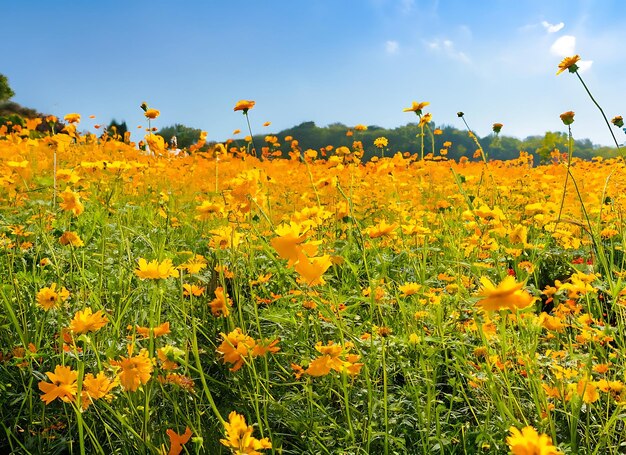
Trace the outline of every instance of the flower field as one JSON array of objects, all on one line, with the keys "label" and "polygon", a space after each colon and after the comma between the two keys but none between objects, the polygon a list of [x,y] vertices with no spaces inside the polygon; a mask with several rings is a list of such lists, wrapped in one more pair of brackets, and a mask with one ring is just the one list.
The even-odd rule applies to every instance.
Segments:
[{"label": "flower field", "polygon": [[[16,453],[88,453],[475,454],[625,453],[626,299],[624,245],[626,170],[622,159],[582,161],[555,151],[549,164],[538,165],[524,152],[514,161],[447,160],[443,152],[423,160],[419,153],[392,153],[366,163],[359,159],[363,147],[354,131],[355,147],[301,151],[296,138],[278,138],[261,159],[252,155],[250,142],[236,141],[173,157],[154,134],[147,136],[152,155],[121,139],[80,134],[71,127],[61,134],[39,135],[27,127],[0,130],[0,408],[2,427],[0,451]],[[394,149],[385,139],[375,146]]]}]

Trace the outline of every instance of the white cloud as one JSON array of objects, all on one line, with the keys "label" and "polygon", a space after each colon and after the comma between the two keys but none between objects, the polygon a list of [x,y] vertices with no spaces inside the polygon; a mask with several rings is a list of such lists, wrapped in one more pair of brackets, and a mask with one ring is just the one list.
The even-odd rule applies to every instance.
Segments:
[{"label": "white cloud", "polygon": [[556,40],[552,45],[550,49],[553,54],[563,57],[570,56],[575,54],[576,38],[570,35],[564,35]]},{"label": "white cloud", "polygon": [[464,63],[470,63],[471,59],[463,52],[456,49],[454,42],[448,39],[441,40],[435,39],[436,40],[429,41],[425,43],[430,50],[434,52],[439,52],[444,54],[450,58],[460,61]]},{"label": "white cloud", "polygon": [[387,40],[385,44],[385,49],[388,54],[397,54],[399,50],[399,44],[397,41],[393,40]]},{"label": "white cloud", "polygon": [[[557,39],[553,44],[550,49],[552,53],[556,55],[561,57],[565,57],[572,56],[576,54],[576,39],[574,36],[566,35]],[[588,60],[581,60],[576,63],[581,73],[586,71],[590,69],[594,61]]]},{"label": "white cloud", "polygon": [[584,72],[591,68],[593,61],[589,60],[587,61],[579,60],[576,65],[578,66],[579,70],[579,72],[583,73]]},{"label": "white cloud", "polygon": [[550,24],[550,23],[546,21],[542,21],[541,25],[546,29],[548,33],[555,33],[559,31],[564,28],[565,24],[561,22],[557,24]]}]

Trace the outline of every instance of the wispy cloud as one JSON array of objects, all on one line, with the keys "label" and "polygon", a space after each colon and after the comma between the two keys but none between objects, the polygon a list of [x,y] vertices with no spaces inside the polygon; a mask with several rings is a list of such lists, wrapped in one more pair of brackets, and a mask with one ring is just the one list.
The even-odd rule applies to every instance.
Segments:
[{"label": "wispy cloud", "polygon": [[569,35],[565,35],[558,38],[551,46],[550,51],[554,54],[558,56],[564,57],[573,55],[575,53],[576,37]]},{"label": "wispy cloud", "polygon": [[[576,52],[576,37],[571,35],[564,35],[556,40],[551,46],[550,51],[555,55],[562,57],[573,56]],[[580,72],[584,72],[591,68],[593,61],[589,60],[582,60],[577,63]]]},{"label": "wispy cloud", "polygon": [[456,49],[454,42],[448,39],[441,40],[439,39],[435,39],[426,43],[427,48],[433,52],[441,53],[452,59],[460,61],[464,63],[470,63],[471,59],[463,52]]},{"label": "wispy cloud", "polygon": [[388,54],[397,54],[399,50],[399,44],[397,41],[393,40],[389,40],[385,42],[385,49]]},{"label": "wispy cloud", "polygon": [[542,21],[541,24],[546,30],[549,33],[555,33],[559,31],[564,28],[565,24],[561,22],[557,24],[552,24],[546,21]]}]

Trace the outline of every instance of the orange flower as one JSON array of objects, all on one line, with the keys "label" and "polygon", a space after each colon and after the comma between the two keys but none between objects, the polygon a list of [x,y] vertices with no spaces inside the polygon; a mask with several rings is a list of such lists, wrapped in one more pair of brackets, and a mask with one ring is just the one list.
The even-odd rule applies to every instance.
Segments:
[{"label": "orange flower", "polygon": [[506,309],[514,310],[528,307],[533,303],[534,299],[530,294],[522,290],[524,283],[516,283],[512,276],[507,276],[497,287],[486,277],[482,277],[480,281],[483,286],[480,294],[483,298],[475,304],[485,311],[496,311]]},{"label": "orange flower", "polygon": [[58,398],[65,402],[70,402],[75,400],[77,389],[77,385],[78,371],[72,371],[70,367],[58,365],[55,369],[54,373],[50,372],[46,372],[46,374],[52,383],[50,383],[43,381],[39,382],[38,387],[45,394],[40,397],[47,404]]},{"label": "orange flower", "polygon": [[79,334],[98,331],[100,329],[109,322],[107,316],[103,314],[102,310],[98,310],[94,315],[91,308],[87,308],[83,311],[78,311],[70,323],[70,329],[75,334]]},{"label": "orange flower", "polygon": [[566,57],[560,62],[558,66],[559,70],[557,71],[556,76],[567,70],[572,73],[576,72],[578,70],[578,66],[576,64],[580,59],[579,55],[575,55],[571,57]]},{"label": "orange flower", "polygon": [[223,355],[222,363],[229,363],[234,365],[229,370],[235,372],[241,368],[247,356],[251,354],[256,344],[255,340],[249,336],[243,334],[240,328],[235,329],[227,335],[221,332],[221,334],[223,341],[217,349],[218,353]]},{"label": "orange flower", "polygon": [[214,292],[215,297],[209,304],[211,308],[211,311],[214,316],[222,316],[226,317],[230,314],[229,309],[232,305],[232,300],[228,298],[224,291],[223,287],[217,287]]},{"label": "orange flower", "polygon": [[190,428],[186,427],[185,433],[181,435],[177,434],[173,429],[167,429],[166,432],[170,440],[170,449],[167,455],[179,455],[182,451],[182,446],[188,442],[191,437],[192,433]]},{"label": "orange flower", "polygon": [[492,128],[493,132],[497,134],[498,133],[500,132],[503,126],[503,124],[501,123],[494,123],[492,126]]},{"label": "orange flower", "polygon": [[150,331],[152,331],[154,338],[165,335],[170,333],[170,322],[165,322],[158,326],[151,329],[147,327],[136,326],[137,333],[143,337],[148,338],[150,337]]},{"label": "orange flower", "polygon": [[183,284],[183,295],[187,297],[193,296],[192,295],[197,297],[202,295],[205,291],[205,287],[199,287],[195,285],[185,284]]},{"label": "orange flower", "polygon": [[118,377],[123,389],[131,391],[136,391],[140,385],[147,383],[151,376],[153,365],[152,360],[149,356],[147,351],[144,348],[137,356],[129,357],[121,357],[120,361],[112,360],[110,361],[111,365],[120,367],[121,371],[118,372]]},{"label": "orange flower", "polygon": [[83,380],[82,387],[83,387],[82,394],[82,404],[83,408],[87,408],[94,400],[102,398],[111,398],[111,390],[118,386],[119,382],[117,378],[113,379],[108,378],[101,370],[94,378],[94,375],[90,373],[86,374]]},{"label": "orange flower", "polygon": [[565,125],[570,125],[574,122],[574,118],[575,114],[573,111],[568,111],[561,114],[560,115],[561,120],[562,120]]},{"label": "orange flower", "polygon": [[147,109],[144,114],[146,118],[153,119],[155,119],[160,115],[160,111],[156,109]]},{"label": "orange flower", "polygon": [[241,111],[245,114],[247,113],[249,109],[253,108],[255,104],[255,101],[247,100],[241,100],[237,102],[235,108],[234,106],[234,111]]}]

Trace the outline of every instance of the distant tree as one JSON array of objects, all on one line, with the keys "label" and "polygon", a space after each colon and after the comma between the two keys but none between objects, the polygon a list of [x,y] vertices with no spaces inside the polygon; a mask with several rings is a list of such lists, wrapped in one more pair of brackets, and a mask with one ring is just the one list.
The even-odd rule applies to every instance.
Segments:
[{"label": "distant tree", "polygon": [[188,148],[193,144],[198,142],[202,130],[200,129],[190,127],[180,124],[176,124],[174,125],[165,127],[158,131],[157,134],[163,137],[166,143],[171,143],[172,137],[176,136],[177,147],[181,149]]},{"label": "distant tree", "polygon": [[107,127],[107,131],[110,137],[119,136],[119,138],[123,138],[128,129],[127,125],[125,121],[118,123],[114,118]]},{"label": "distant tree", "polygon": [[0,74],[0,103],[7,101],[15,95],[14,91],[10,88],[9,84],[8,79],[4,74]]}]

